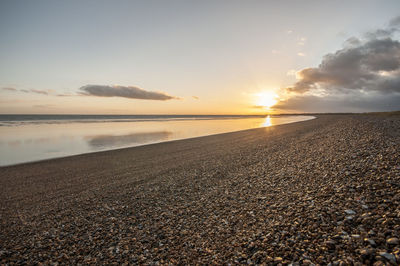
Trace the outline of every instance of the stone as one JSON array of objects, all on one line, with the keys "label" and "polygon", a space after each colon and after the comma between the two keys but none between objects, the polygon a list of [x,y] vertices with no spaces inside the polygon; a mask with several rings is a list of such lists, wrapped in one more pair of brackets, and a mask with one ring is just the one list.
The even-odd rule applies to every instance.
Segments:
[{"label": "stone", "polygon": [[373,250],[369,248],[364,248],[359,251],[359,252],[362,257],[365,258],[373,254]]},{"label": "stone", "polygon": [[385,252],[380,252],[379,255],[389,261],[394,264],[396,263],[396,258],[393,254]]},{"label": "stone", "polygon": [[356,212],[350,209],[348,209],[344,211],[347,215],[355,215],[356,213]]},{"label": "stone", "polygon": [[386,243],[390,245],[398,245],[399,243],[399,239],[394,237],[392,238],[390,238],[386,240]]},{"label": "stone", "polygon": [[372,246],[376,246],[376,243],[373,239],[369,238],[365,238],[364,241],[368,243]]}]

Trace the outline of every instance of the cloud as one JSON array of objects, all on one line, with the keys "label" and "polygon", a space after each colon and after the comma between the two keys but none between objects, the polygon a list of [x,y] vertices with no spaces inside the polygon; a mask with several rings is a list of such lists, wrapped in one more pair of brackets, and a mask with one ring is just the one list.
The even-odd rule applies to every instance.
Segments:
[{"label": "cloud", "polygon": [[17,89],[10,87],[4,87],[1,89],[5,90],[10,91],[17,91]]},{"label": "cloud", "polygon": [[400,27],[400,16],[398,16],[390,20],[389,25],[390,29],[391,29],[395,31],[399,29],[398,28]]},{"label": "cloud", "polygon": [[80,96],[77,94],[63,93],[59,94],[57,94],[54,96],[61,97],[67,97],[76,96]]},{"label": "cloud", "polygon": [[316,68],[306,68],[298,72],[299,81],[287,90],[291,91],[303,93],[314,89],[321,88],[328,90],[376,90],[390,92],[400,92],[400,42],[389,38],[383,39],[372,39],[358,45],[341,49],[332,54],[325,55],[320,65]]},{"label": "cloud", "polygon": [[298,53],[297,54],[297,55],[302,57],[306,56],[304,53],[300,52]]},{"label": "cloud", "polygon": [[390,20],[387,27],[382,29],[378,29],[371,31],[367,32],[365,35],[366,38],[370,39],[385,38],[392,37],[394,33],[398,32],[400,27],[400,16],[399,16]]},{"label": "cloud", "polygon": [[104,85],[87,85],[80,88],[79,89],[83,95],[97,96],[106,97],[121,97],[133,99],[156,100],[160,100],[162,101],[174,99],[180,99],[177,97],[171,96],[165,93],[161,92],[157,92],[147,91],[137,87],[131,86],[120,86],[116,85],[112,86]]},{"label": "cloud", "polygon": [[[9,91],[21,92],[26,93],[32,93],[44,95],[51,95],[59,97],[64,97],[85,95],[90,96],[113,97],[122,97],[134,99],[157,100],[163,101],[173,99],[181,99],[162,92],[157,92],[147,91],[137,87],[131,86],[121,86],[91,85],[87,85],[80,88],[78,92],[73,94],[67,93],[63,93],[55,94],[53,90],[23,89],[19,89],[8,87],[1,88],[1,89]],[[194,98],[197,96],[193,96]]]},{"label": "cloud", "polygon": [[44,95],[48,95],[49,93],[48,92],[43,90],[31,89],[30,92],[31,92]]},{"label": "cloud", "polygon": [[28,90],[26,89],[19,89],[8,87],[4,88],[1,88],[4,90],[20,92],[29,93],[35,93],[45,95],[49,95],[49,91],[33,89]]},{"label": "cloud", "polygon": [[335,95],[327,97],[311,95],[296,95],[284,101],[280,101],[278,104],[274,105],[274,109],[279,110],[284,110],[287,112],[368,112],[385,110],[386,111],[392,111],[399,110],[400,94],[394,95],[390,97],[380,94],[376,94],[372,95]]},{"label": "cloud", "polygon": [[11,90],[16,91],[28,93],[35,93],[45,95],[49,95],[49,91],[42,90],[30,89],[31,90],[22,89],[18,90],[13,88],[10,88]]},{"label": "cloud", "polygon": [[193,99],[199,100],[199,97],[197,96],[192,96]]},{"label": "cloud", "polygon": [[[344,103],[361,105],[362,102],[365,106],[373,104],[382,108],[393,108],[393,104],[400,109],[400,101],[396,104],[388,98],[395,96],[394,98],[399,99],[400,91],[400,42],[393,37],[393,33],[397,31],[400,24],[400,17],[392,20],[387,28],[376,30],[367,34],[362,38],[351,37],[344,44],[342,49],[337,50],[336,52],[325,55],[318,67],[305,68],[297,72],[296,76],[298,80],[294,85],[286,88],[286,90],[293,99],[285,103],[281,103],[280,107],[288,107],[290,102],[298,107],[300,101],[316,106],[316,101],[322,101],[329,104],[335,104],[340,107]],[[356,98],[358,101],[350,101],[345,98],[350,96]],[[385,103],[390,102],[389,105],[378,103],[378,101]]]}]

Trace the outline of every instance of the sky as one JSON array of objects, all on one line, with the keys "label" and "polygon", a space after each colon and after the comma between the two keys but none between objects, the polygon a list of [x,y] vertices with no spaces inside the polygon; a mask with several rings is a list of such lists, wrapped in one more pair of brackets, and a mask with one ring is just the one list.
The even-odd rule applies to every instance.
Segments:
[{"label": "sky", "polygon": [[43,1],[0,0],[0,114],[246,114],[324,112],[360,112],[400,110],[400,0],[321,1],[265,1],[192,0],[103,1],[99,0]]}]

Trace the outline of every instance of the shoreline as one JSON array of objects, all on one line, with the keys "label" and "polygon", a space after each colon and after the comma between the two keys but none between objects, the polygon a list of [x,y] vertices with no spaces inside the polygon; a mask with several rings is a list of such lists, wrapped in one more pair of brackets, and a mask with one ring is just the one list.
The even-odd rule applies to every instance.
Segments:
[{"label": "shoreline", "polygon": [[400,115],[321,115],[315,119],[263,128],[259,128],[93,153],[0,167],[0,234],[0,263],[18,263],[55,262],[71,264],[84,263],[133,263],[138,264],[251,263],[288,263],[292,262],[325,264],[329,262],[370,263],[379,260],[386,262],[400,258],[400,214],[398,208],[400,201],[399,133]]},{"label": "shoreline", "polygon": [[[36,160],[20,162],[10,164],[0,165],[0,169],[4,167],[17,166],[22,164],[26,164],[38,162],[42,162],[55,159],[60,159],[69,157],[89,154],[103,152],[113,151],[123,149],[128,149],[136,147],[144,146],[162,143],[166,142],[170,142],[183,140],[211,136],[215,135],[231,133],[249,130],[254,129],[258,129],[256,128],[250,128],[248,129],[244,129],[219,133],[212,133],[208,135],[197,136],[185,138],[174,139],[163,141],[142,144],[131,146],[125,147],[113,148],[102,150],[98,150],[68,155],[62,155],[58,157],[46,158]],[[308,118],[307,120],[303,120],[291,122],[281,123],[283,124],[271,125],[272,126],[276,126],[286,124],[301,122],[309,120],[315,119],[318,117],[316,116],[309,116],[313,118]],[[82,122],[77,122],[80,123],[87,123],[84,121],[80,121]],[[239,117],[237,118],[233,118],[236,119],[240,119]],[[228,119],[232,119],[230,118],[225,118]],[[103,121],[98,121],[101,122],[105,122]],[[260,127],[258,128],[262,128],[264,127]],[[131,121],[126,121],[129,122]]]}]

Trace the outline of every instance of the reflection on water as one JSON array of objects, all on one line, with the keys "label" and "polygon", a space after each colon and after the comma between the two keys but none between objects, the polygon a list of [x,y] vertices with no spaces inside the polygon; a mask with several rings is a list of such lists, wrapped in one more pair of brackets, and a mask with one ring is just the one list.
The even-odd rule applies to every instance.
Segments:
[{"label": "reflection on water", "polygon": [[11,141],[7,143],[9,146],[20,146],[21,145],[21,141],[17,140],[13,141]]},{"label": "reflection on water", "polygon": [[312,116],[270,116],[265,117],[210,119],[178,120],[170,120],[162,121],[158,119],[154,121],[126,122],[113,122],[75,123],[71,122],[65,123],[29,123],[0,127],[0,165],[6,165],[85,153],[155,143],[170,140],[174,140],[221,133],[275,125],[312,119]]},{"label": "reflection on water", "polygon": [[116,136],[114,135],[104,135],[92,137],[87,137],[88,144],[95,149],[102,148],[118,147],[122,147],[127,145],[140,144],[154,142],[159,142],[167,140],[172,133],[165,131],[159,132],[147,132]]},{"label": "reflection on water", "polygon": [[265,118],[264,124],[263,122],[262,127],[268,127],[272,125],[271,123],[271,119],[269,115]]}]

